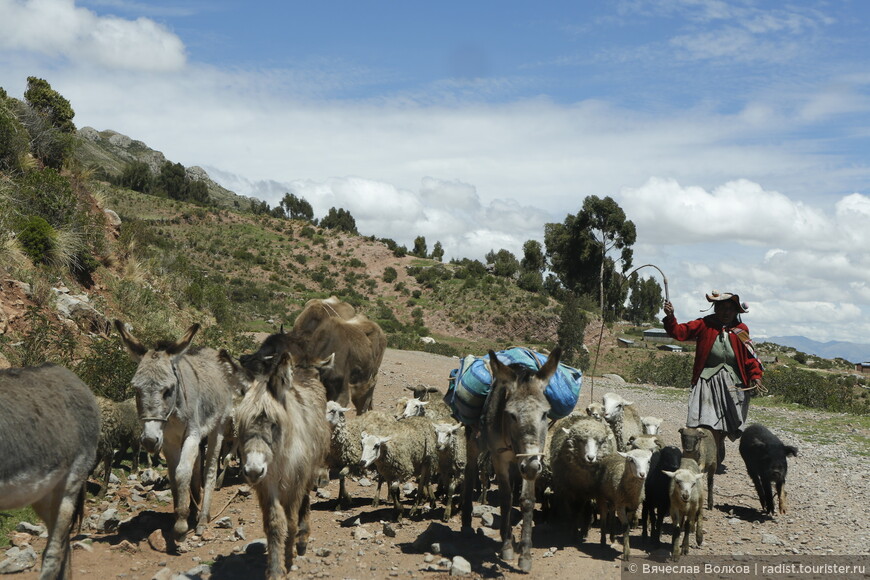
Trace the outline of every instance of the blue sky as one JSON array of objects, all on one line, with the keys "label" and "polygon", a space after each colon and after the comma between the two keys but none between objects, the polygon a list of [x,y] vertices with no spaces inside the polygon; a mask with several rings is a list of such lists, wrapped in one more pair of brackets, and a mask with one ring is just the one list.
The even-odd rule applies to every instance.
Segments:
[{"label": "blue sky", "polygon": [[388,237],[410,246],[417,234],[442,243],[448,257],[481,258],[488,250],[506,248],[519,255],[526,239],[543,240],[544,225],[578,212],[586,195],[613,196],[638,227],[635,264],[654,263],[666,272],[679,319],[696,318],[710,289],[737,292],[751,305],[745,320],[755,336],[803,335],[819,340],[870,342],[870,164],[870,21],[865,1],[801,0],[794,2],[687,0],[528,3],[524,2],[128,2],[124,0],[0,0],[0,86],[20,99],[30,74],[44,78],[73,103],[76,126],[116,130],[163,152],[171,161],[200,166],[232,190],[276,203],[288,190],[306,198],[320,217],[332,206],[349,209],[362,233]]}]

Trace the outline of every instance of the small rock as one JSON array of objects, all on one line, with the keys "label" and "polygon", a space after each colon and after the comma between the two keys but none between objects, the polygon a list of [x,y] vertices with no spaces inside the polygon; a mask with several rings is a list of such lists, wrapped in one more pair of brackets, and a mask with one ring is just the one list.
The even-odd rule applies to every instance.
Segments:
[{"label": "small rock", "polygon": [[424,562],[426,563],[430,563],[434,561],[436,557],[431,554],[426,554],[424,557]]},{"label": "small rock", "polygon": [[166,553],[167,549],[167,544],[161,529],[154,530],[149,536],[147,540],[150,547],[157,552]]},{"label": "small rock", "polygon": [[35,566],[37,561],[37,555],[35,551],[30,545],[22,547],[14,547],[6,551],[6,559],[0,562],[0,574],[8,574],[18,572],[29,569]]},{"label": "small rock", "polygon": [[96,524],[96,530],[100,532],[109,533],[117,530],[120,521],[117,509],[109,508],[102,513],[99,517]]},{"label": "small rock", "polygon": [[332,498],[332,494],[329,490],[321,488],[317,488],[315,496],[321,499],[330,499]]},{"label": "small rock", "polygon": [[441,547],[440,543],[431,543],[430,549],[431,553],[438,555],[442,554],[441,553]]},{"label": "small rock", "polygon": [[486,527],[492,527],[494,522],[494,516],[492,512],[484,512],[481,516],[481,524]]},{"label": "small rock", "polygon": [[10,542],[13,546],[20,547],[31,543],[33,536],[29,533],[25,532],[15,532],[11,535]]},{"label": "small rock", "polygon": [[394,525],[390,522],[383,522],[383,532],[385,536],[390,537],[396,537],[396,531]]},{"label": "small rock", "polygon": [[319,548],[315,551],[315,555],[319,557],[324,557],[322,558],[329,557],[331,554],[331,550],[327,548]]},{"label": "small rock", "polygon": [[233,533],[234,539],[240,540],[244,541],[246,538],[245,533],[243,527],[240,526],[235,529]]},{"label": "small rock", "polygon": [[369,479],[365,477],[361,477],[358,482],[357,482],[359,486],[364,487],[369,487],[373,485],[373,482]]},{"label": "small rock", "polygon": [[371,539],[373,537],[372,533],[367,530],[362,526],[354,527],[353,536],[354,540],[362,541]]},{"label": "small rock", "polygon": [[139,552],[139,547],[127,540],[122,540],[120,543],[112,546],[109,548],[112,550],[118,551],[126,553],[135,553]]},{"label": "small rock", "polygon": [[16,532],[24,532],[36,536],[43,537],[47,537],[47,529],[42,525],[36,524],[32,524],[29,522],[20,522],[15,529]]},{"label": "small rock", "polygon": [[229,517],[223,517],[216,522],[214,527],[222,529],[231,529],[233,525],[232,519]]}]

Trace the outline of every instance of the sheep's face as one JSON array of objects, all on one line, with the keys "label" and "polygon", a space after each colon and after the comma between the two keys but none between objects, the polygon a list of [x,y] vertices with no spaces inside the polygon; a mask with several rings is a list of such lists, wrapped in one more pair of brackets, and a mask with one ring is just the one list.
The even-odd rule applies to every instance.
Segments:
[{"label": "sheep's face", "polygon": [[626,459],[626,471],[630,471],[639,479],[644,480],[648,475],[652,454],[649,450],[643,449],[634,449],[626,453],[620,452],[618,453]]},{"label": "sheep's face", "polygon": [[428,403],[415,398],[407,399],[404,409],[397,417],[398,420],[415,416],[425,416],[425,407]]},{"label": "sheep's face", "polygon": [[604,397],[603,401],[604,413],[604,418],[610,422],[618,421],[623,416],[624,406],[633,404],[633,402],[627,401],[620,396],[614,393],[607,393]]},{"label": "sheep's face", "polygon": [[694,491],[698,485],[697,493],[701,494],[703,491],[699,483],[704,475],[703,473],[696,473],[690,470],[684,469],[680,469],[675,471],[664,471],[662,472],[672,479],[671,488],[671,497],[677,497],[684,503],[689,502],[693,495]]},{"label": "sheep's face", "polygon": [[604,407],[601,403],[597,403],[593,402],[588,405],[586,409],[587,415],[595,419],[600,421],[604,421]]},{"label": "sheep's face", "polygon": [[333,401],[327,401],[326,417],[331,429],[341,423],[345,422],[346,418],[346,413],[350,408],[345,408]]},{"label": "sheep's face", "polygon": [[359,465],[362,469],[367,469],[385,453],[386,453],[387,445],[391,437],[384,437],[363,432],[361,436],[362,453]]},{"label": "sheep's face", "polygon": [[456,433],[460,426],[459,424],[454,425],[447,423],[436,423],[433,424],[436,434],[436,448],[439,453],[444,453],[453,445]]},{"label": "sheep's face", "polygon": [[691,455],[700,452],[701,441],[705,437],[709,436],[707,432],[701,429],[684,427],[679,430],[684,455]]},{"label": "sheep's face", "polygon": [[645,434],[655,435],[659,433],[661,424],[664,421],[660,418],[654,417],[642,417],[641,420],[644,435]]}]

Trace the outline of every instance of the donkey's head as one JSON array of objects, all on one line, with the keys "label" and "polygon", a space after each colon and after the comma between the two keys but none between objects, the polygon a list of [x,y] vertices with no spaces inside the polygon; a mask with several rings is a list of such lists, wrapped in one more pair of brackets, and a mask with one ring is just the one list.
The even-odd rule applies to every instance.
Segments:
[{"label": "donkey's head", "polygon": [[291,334],[285,333],[282,326],[280,331],[267,337],[256,352],[240,356],[239,361],[244,368],[258,378],[265,379],[272,375],[276,369],[282,354],[289,352],[298,353],[301,349]]},{"label": "donkey's head", "polygon": [[140,440],[144,448],[150,453],[158,453],[163,447],[163,431],[166,423],[178,406],[181,386],[176,364],[188,349],[193,338],[200,328],[198,324],[192,325],[181,339],[175,342],[161,342],[153,349],[148,349],[128,332],[125,325],[119,320],[115,320],[115,325],[125,346],[134,360],[139,363],[131,383],[134,388],[139,418],[144,425]]},{"label": "donkey's head", "polygon": [[493,389],[504,389],[504,408],[501,419],[502,436],[518,459],[518,466],[523,479],[535,480],[542,469],[542,459],[546,438],[550,405],[544,393],[545,388],[558,367],[561,349],[557,346],[552,352],[543,366],[536,372],[521,364],[505,365],[499,361],[493,351],[489,350],[489,357],[493,378]]}]

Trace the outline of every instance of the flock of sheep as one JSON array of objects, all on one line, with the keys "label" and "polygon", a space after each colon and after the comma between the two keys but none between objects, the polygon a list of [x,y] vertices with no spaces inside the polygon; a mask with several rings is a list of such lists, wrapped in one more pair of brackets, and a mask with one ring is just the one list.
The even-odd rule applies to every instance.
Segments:
[{"label": "flock of sheep", "polygon": [[[476,486],[484,503],[493,472],[489,455],[482,452],[472,467],[467,464],[466,447],[472,430],[458,422],[435,389],[420,386],[390,414],[370,410],[375,375],[363,377],[360,397],[355,396],[350,378],[336,378],[336,396],[328,397],[321,378],[326,371],[335,374],[335,353],[324,359],[287,351],[261,356],[252,372],[227,354],[206,349],[188,352],[196,325],[180,341],[150,350],[138,343],[119,322],[115,325],[140,366],[133,381],[139,401],[116,402],[84,396],[81,405],[99,412],[100,434],[96,441],[78,444],[71,464],[103,465],[101,493],[106,491],[114,452],[131,448],[138,462],[140,439],[149,453],[160,452],[166,431],[166,454],[177,519],[175,530],[180,538],[187,532],[188,506],[204,494],[200,523],[208,518],[210,487],[215,485],[216,457],[225,457],[230,449],[241,459],[242,471],[259,495],[269,544],[269,577],[283,576],[295,553],[304,553],[308,535],[309,492],[333,475],[340,481],[338,508],[351,505],[345,478],[375,469],[380,484],[373,505],[380,501],[381,484],[386,483],[397,521],[405,515],[400,493],[406,481],[418,483],[411,516],[426,502],[433,509],[439,497],[445,506],[443,519],[451,519],[455,500],[463,486]],[[699,546],[703,540],[703,511],[713,507],[713,481],[717,468],[717,450],[712,435],[704,428],[679,428],[682,447],[664,446],[659,438],[662,419],[642,416],[634,404],[611,392],[601,400],[550,424],[534,487],[544,517],[558,519],[582,542],[597,520],[602,544],[621,533],[626,560],[631,555],[630,532],[640,513],[644,539],[649,533],[658,546],[664,518],[670,516],[673,528],[672,559],[688,553],[692,532]],[[780,512],[785,512],[786,457],[798,454],[758,423],[746,429],[739,448],[764,511],[774,513],[772,484],[778,496]],[[56,541],[44,555],[42,578],[67,577],[69,570],[68,532],[73,510],[81,510],[81,466],[60,489],[69,502]],[[31,384],[46,380],[16,369],[0,372],[0,397],[10,410],[0,417],[0,427],[9,430],[16,411],[36,425],[37,410],[15,410],[15,398],[25,376]],[[0,465],[0,491],[13,499],[0,500],[0,509],[47,500],[13,493],[26,477],[41,477],[35,471],[16,473],[17,466]],[[216,365],[225,379],[221,392],[209,394],[191,378]],[[45,377],[62,376],[56,389],[81,390],[80,382],[48,367],[39,367]],[[9,457],[28,444],[5,435],[0,438],[0,450]],[[374,375],[384,353],[375,333],[359,333],[374,345]],[[142,376],[145,363],[157,364],[159,358],[164,366],[148,384]],[[194,409],[209,397],[223,402],[206,405],[215,415],[210,419]],[[206,438],[218,449],[207,449],[208,465],[200,457],[200,441]],[[56,527],[57,514],[44,516],[50,528]],[[153,395],[155,408],[146,413],[147,397]],[[50,464],[51,458],[36,457],[34,465]],[[184,437],[171,436],[174,429],[183,429]],[[351,399],[357,408],[353,415],[348,414]],[[143,426],[151,428],[154,434],[146,438]],[[34,440],[51,436],[40,432]],[[278,516],[269,510],[281,506]]]}]

